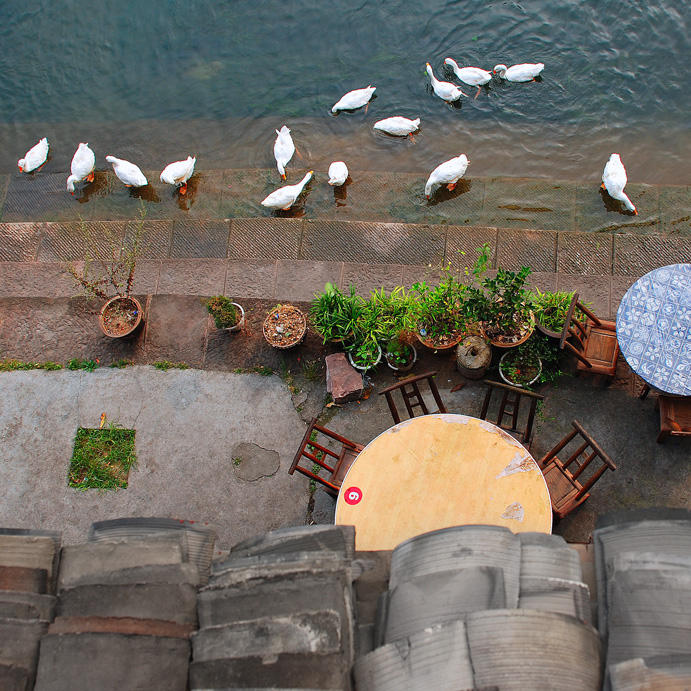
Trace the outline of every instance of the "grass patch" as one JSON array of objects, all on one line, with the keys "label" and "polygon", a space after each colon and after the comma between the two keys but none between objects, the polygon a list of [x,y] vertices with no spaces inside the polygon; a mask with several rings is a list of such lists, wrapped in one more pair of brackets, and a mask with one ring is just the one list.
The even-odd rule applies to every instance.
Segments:
[{"label": "grass patch", "polygon": [[291,394],[294,395],[299,394],[301,390],[299,386],[297,385],[291,372],[286,365],[284,361],[281,364],[280,372],[278,372],[279,377],[282,379],[287,386]]},{"label": "grass patch", "polygon": [[73,455],[70,463],[68,486],[79,490],[96,489],[100,491],[122,489],[127,488],[129,470],[136,465],[135,440],[135,430],[125,429],[115,423],[101,429],[79,428],[76,436]]},{"label": "grass patch", "polygon": [[155,369],[163,371],[167,371],[170,369],[175,369],[186,370],[190,368],[188,364],[184,362],[176,363],[170,361],[164,360],[153,363]]},{"label": "grass patch", "polygon": [[51,361],[48,361],[44,363],[30,362],[25,362],[15,359],[5,359],[0,361],[0,372],[36,370],[40,370],[41,369],[50,371],[62,369],[62,365]]},{"label": "grass patch", "polygon": [[99,361],[91,359],[87,360],[83,360],[78,358],[74,358],[68,362],[67,367],[70,370],[84,370],[90,372],[92,372],[99,367]]},{"label": "grass patch", "polygon": [[312,382],[318,381],[322,378],[321,363],[318,359],[313,361],[307,361],[302,364],[303,375],[306,380]]}]

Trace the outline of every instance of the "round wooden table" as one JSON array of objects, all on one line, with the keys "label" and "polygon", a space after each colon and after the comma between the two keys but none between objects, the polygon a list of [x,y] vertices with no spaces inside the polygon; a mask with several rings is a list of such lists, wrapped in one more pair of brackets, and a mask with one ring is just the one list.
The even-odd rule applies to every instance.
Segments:
[{"label": "round wooden table", "polygon": [[354,525],[356,529],[356,546],[358,550],[390,550],[405,540],[423,533],[447,527],[470,524],[484,524],[505,526],[515,532],[534,531],[551,533],[552,513],[549,493],[545,480],[535,460],[518,441],[491,423],[463,415],[435,414],[415,418],[399,423],[372,440],[358,456],[345,477],[337,501],[335,524]]}]

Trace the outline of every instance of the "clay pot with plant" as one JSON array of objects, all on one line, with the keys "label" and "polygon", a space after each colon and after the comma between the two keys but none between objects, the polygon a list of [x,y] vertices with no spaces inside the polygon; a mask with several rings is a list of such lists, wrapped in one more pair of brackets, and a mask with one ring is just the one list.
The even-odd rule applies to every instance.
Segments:
[{"label": "clay pot with plant", "polygon": [[268,313],[263,324],[263,334],[266,341],[272,346],[279,349],[285,349],[293,347],[301,343],[307,333],[307,320],[305,314],[295,306],[288,304],[279,304]]},{"label": "clay pot with plant", "polygon": [[240,304],[234,302],[226,296],[222,295],[218,295],[205,300],[204,303],[209,313],[213,317],[216,328],[220,329],[224,329],[230,332],[238,331],[243,327],[245,319],[244,310]]},{"label": "clay pot with plant", "polygon": [[144,248],[144,240],[146,211],[143,204],[140,209],[140,218],[132,224],[128,224],[127,232],[121,237],[108,227],[103,228],[107,242],[97,241],[83,221],[80,226],[83,244],[85,248],[84,258],[80,263],[70,262],[66,265],[67,271],[72,277],[84,296],[98,298],[106,301],[99,314],[99,325],[104,335],[114,338],[123,338],[134,335],[144,322],[141,304],[131,293],[134,285],[135,272],[138,256]]}]

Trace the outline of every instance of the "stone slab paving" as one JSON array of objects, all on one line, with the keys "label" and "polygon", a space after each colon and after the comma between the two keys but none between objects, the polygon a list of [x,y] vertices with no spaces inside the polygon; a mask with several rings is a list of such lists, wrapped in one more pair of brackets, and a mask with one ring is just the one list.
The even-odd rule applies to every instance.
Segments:
[{"label": "stone slab paving", "polygon": [[[0,525],[61,530],[65,544],[84,542],[91,522],[126,516],[151,516],[174,517],[210,523],[217,529],[220,549],[283,525],[304,524],[308,497],[307,479],[289,476],[286,471],[305,430],[288,392],[277,378],[195,370],[159,372],[151,367],[136,367],[123,370],[98,370],[90,374],[72,371],[3,373],[0,412],[3,452],[0,476],[4,490],[0,513]],[[130,472],[128,490],[111,493],[84,492],[67,488],[67,474],[77,427],[98,427],[103,412],[108,420],[136,430],[137,467]],[[233,449],[243,441],[279,455],[279,468],[275,474],[252,481],[240,479],[233,469]]]}]

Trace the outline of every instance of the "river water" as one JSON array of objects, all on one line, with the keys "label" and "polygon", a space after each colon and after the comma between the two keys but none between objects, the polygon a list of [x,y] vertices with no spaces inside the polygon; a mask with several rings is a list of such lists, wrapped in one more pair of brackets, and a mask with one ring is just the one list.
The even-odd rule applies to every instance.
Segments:
[{"label": "river water", "polygon": [[[52,155],[48,170],[66,172],[78,142],[89,141],[102,167],[106,153],[131,159],[144,169],[157,169],[189,154],[198,156],[198,169],[271,167],[274,130],[287,123],[304,160],[293,164],[325,171],[331,160],[344,159],[352,170],[427,171],[448,158],[465,152],[471,160],[468,176],[502,175],[564,179],[598,179],[610,152],[620,152],[632,182],[690,184],[691,145],[689,72],[691,5],[683,0],[528,0],[524,2],[480,2],[441,0],[320,0],[183,0],[82,2],[37,0],[31,3],[5,2],[0,7],[0,172],[16,172],[16,160],[43,135],[50,139]],[[448,105],[431,93],[424,67],[428,60],[441,78],[444,57],[491,70],[496,63],[545,62],[541,81],[519,85],[495,80],[474,99],[475,87],[466,87],[460,108]],[[422,118],[422,130],[413,140],[391,138],[371,130],[374,121],[394,115]],[[330,107],[347,91],[371,84],[378,90],[368,109],[331,116]]]}]

